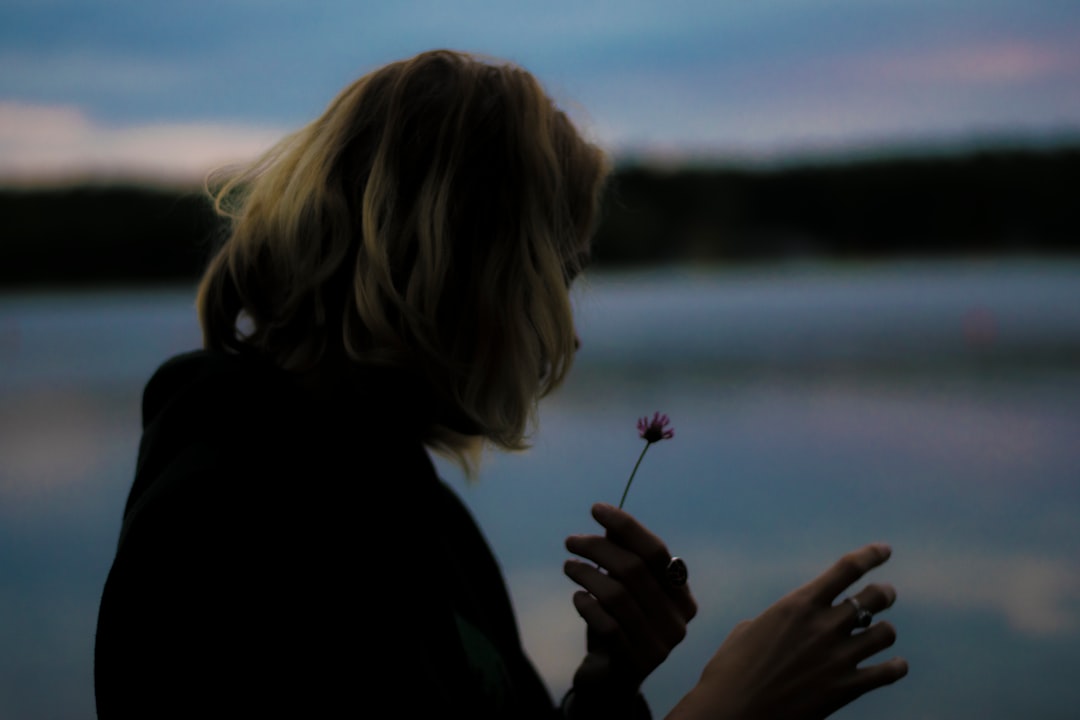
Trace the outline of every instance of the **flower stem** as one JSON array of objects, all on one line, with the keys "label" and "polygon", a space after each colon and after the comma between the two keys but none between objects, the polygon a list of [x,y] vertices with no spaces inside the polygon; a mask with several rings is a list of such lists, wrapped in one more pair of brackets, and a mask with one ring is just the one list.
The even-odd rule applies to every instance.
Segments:
[{"label": "flower stem", "polygon": [[647,442],[643,448],[631,473],[619,503],[618,508],[622,509],[624,503],[633,480],[644,456],[649,447],[652,443]]}]

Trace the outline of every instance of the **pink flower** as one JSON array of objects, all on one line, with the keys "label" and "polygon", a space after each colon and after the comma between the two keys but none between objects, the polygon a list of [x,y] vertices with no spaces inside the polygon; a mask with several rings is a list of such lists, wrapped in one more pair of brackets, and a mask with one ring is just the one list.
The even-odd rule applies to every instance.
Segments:
[{"label": "pink flower", "polygon": [[637,423],[638,435],[647,442],[641,452],[627,482],[624,492],[618,506],[621,510],[626,499],[628,492],[645,453],[652,444],[661,440],[673,438],[674,430],[668,427],[670,421],[667,415],[656,412],[650,422],[648,416],[640,418]]},{"label": "pink flower", "polygon": [[670,423],[668,415],[656,412],[650,422],[647,416],[639,419],[637,423],[637,428],[639,432],[639,436],[650,444],[657,442],[663,439],[671,439],[674,435],[674,429],[665,427]]}]

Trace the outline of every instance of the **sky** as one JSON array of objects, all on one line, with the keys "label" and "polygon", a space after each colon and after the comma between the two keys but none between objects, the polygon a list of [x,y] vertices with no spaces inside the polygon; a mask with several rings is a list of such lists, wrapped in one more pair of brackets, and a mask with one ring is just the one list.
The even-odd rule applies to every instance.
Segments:
[{"label": "sky", "polygon": [[660,161],[771,160],[825,153],[964,146],[1001,141],[1040,144],[1080,137],[1080,4],[1075,0],[556,0],[369,1],[279,0],[0,0],[0,179],[56,178],[77,175],[140,175],[173,178],[198,178],[214,166],[253,156],[283,134],[315,118],[344,85],[380,65],[438,46],[471,51],[515,61],[533,72],[587,133],[617,156]]}]

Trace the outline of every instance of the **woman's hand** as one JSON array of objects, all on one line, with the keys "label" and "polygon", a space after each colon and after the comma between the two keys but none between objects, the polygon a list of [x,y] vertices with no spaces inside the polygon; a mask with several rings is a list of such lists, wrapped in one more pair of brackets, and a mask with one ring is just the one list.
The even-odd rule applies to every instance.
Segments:
[{"label": "woman's hand", "polygon": [[864,630],[858,630],[859,607],[876,614],[893,605],[897,592],[888,584],[869,584],[854,596],[856,604],[835,599],[870,570],[885,562],[892,552],[887,545],[873,544],[848,554],[815,580],[785,596],[754,620],[739,623],[706,666],[698,684],[668,716],[668,720],[696,718],[735,718],[751,720],[769,718],[817,719],[825,717],[869,691],[897,681],[907,673],[907,663],[899,658],[859,668],[859,664],[892,645],[897,634],[889,622],[876,622]]},{"label": "woman's hand", "polygon": [[610,709],[636,697],[641,683],[685,637],[687,624],[697,612],[697,606],[687,585],[676,587],[666,581],[666,569],[672,557],[664,543],[629,514],[610,505],[597,504],[592,507],[592,515],[606,530],[605,535],[574,535],[566,539],[566,549],[592,563],[571,559],[566,562],[564,572],[584,590],[574,593],[574,606],[587,624],[587,656],[574,677],[574,703],[583,704],[593,699]]}]

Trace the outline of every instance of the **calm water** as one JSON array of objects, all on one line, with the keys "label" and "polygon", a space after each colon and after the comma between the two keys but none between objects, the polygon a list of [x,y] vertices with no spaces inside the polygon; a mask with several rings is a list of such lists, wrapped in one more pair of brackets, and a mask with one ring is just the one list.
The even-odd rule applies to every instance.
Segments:
[{"label": "calm water", "polygon": [[[528,647],[557,695],[565,689],[583,647],[583,627],[569,601],[573,588],[561,575],[563,536],[590,529],[589,504],[617,500],[640,446],[633,428],[636,417],[659,409],[671,414],[677,438],[650,449],[627,505],[690,563],[692,585],[702,609],[687,639],[646,687],[658,718],[687,690],[730,626],[821,571],[837,554],[880,538],[894,545],[894,560],[876,574],[899,588],[899,603],[889,614],[901,633],[896,650],[912,663],[910,677],[843,712],[838,717],[919,718],[1072,718],[1080,704],[1080,272],[1080,262],[1012,262],[810,267],[725,272],[678,270],[590,278],[577,297],[582,350],[570,382],[544,405],[531,452],[488,457],[478,484],[466,487],[453,467],[441,465],[483,525],[509,577]],[[198,345],[190,288],[86,295],[47,294],[0,299],[0,718],[92,717],[92,643],[98,593],[110,562],[138,441],[140,388],[161,359]]]}]

